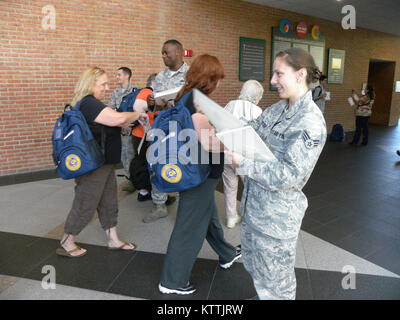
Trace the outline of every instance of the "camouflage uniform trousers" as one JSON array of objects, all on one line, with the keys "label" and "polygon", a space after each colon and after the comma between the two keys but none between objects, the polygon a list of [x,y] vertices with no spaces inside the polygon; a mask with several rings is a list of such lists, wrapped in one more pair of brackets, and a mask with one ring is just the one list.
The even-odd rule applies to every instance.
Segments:
[{"label": "camouflage uniform trousers", "polygon": [[130,135],[123,136],[122,134],[121,139],[122,146],[121,151],[121,160],[125,172],[128,177],[130,176],[129,170],[130,166],[130,164],[135,155],[135,153],[133,147],[132,136]]},{"label": "camouflage uniform trousers", "polygon": [[253,229],[243,221],[242,226],[241,242],[242,244],[242,258],[245,269],[249,272],[252,277],[256,291],[260,300],[294,300],[296,296],[295,258],[296,252],[297,238],[287,239],[276,239]]}]

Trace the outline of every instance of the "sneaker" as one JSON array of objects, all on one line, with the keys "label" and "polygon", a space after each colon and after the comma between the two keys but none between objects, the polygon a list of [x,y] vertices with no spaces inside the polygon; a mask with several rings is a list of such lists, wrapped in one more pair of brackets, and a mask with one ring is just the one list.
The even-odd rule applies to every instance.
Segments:
[{"label": "sneaker", "polygon": [[238,224],[241,220],[241,216],[240,215],[236,215],[236,216],[232,218],[228,218],[227,221],[227,227],[231,229],[235,227],[237,223]]},{"label": "sneaker", "polygon": [[398,150],[396,151],[397,155],[399,155],[400,157],[400,150]]},{"label": "sneaker", "polygon": [[173,289],[167,288],[161,285],[161,283],[159,283],[158,287],[160,292],[164,294],[171,294],[188,295],[193,293],[197,290],[196,289],[193,285],[188,284],[187,286],[181,288]]},{"label": "sneaker", "polygon": [[236,248],[236,252],[235,256],[231,261],[224,264],[220,264],[220,267],[223,269],[229,269],[235,261],[242,257],[241,249],[241,245],[238,245]]},{"label": "sneaker", "polygon": [[152,210],[150,214],[146,216],[143,220],[144,223],[148,223],[153,222],[159,219],[167,216],[168,214],[167,208],[166,208],[165,204],[161,204],[163,205],[156,205]]},{"label": "sneaker", "polygon": [[140,203],[141,202],[145,201],[150,200],[152,199],[151,194],[149,191],[146,195],[142,195],[139,191],[137,199]]}]

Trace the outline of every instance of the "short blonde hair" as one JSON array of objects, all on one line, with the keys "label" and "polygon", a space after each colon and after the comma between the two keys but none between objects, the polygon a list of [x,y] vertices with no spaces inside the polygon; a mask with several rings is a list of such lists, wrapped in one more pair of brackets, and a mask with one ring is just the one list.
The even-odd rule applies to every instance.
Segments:
[{"label": "short blonde hair", "polygon": [[75,106],[77,102],[87,95],[93,94],[93,88],[95,84],[95,83],[99,77],[106,73],[104,70],[98,67],[94,66],[95,67],[90,67],[83,72],[78,81],[75,87],[74,93],[74,97],[71,103],[72,106]]}]

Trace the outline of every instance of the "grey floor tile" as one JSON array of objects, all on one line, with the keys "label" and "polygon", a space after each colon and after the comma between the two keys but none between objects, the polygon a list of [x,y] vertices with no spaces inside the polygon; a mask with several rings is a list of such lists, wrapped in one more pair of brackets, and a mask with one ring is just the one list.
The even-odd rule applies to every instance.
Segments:
[{"label": "grey floor tile", "polygon": [[222,268],[217,268],[214,280],[211,287],[210,293],[208,299],[213,300],[243,300],[248,299],[255,296],[256,292],[254,288],[252,279],[251,277],[244,268],[242,263],[234,263],[230,269],[226,270],[220,269]]}]

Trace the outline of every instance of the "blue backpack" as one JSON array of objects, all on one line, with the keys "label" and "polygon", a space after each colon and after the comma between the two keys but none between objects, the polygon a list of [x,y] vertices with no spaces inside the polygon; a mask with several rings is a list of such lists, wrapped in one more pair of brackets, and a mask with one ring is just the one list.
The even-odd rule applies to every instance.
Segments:
[{"label": "blue backpack", "polygon": [[121,112],[133,112],[133,106],[138,94],[142,90],[134,87],[131,92],[123,97],[119,107],[116,110],[116,111]]},{"label": "blue backpack", "polygon": [[[150,132],[149,133],[153,140],[150,144],[147,153],[148,167],[151,181],[159,191],[164,193],[179,192],[191,189],[203,183],[207,178],[210,172],[208,153],[204,151],[197,139],[190,112],[184,105],[191,92],[188,92],[181,98],[175,106],[166,110],[160,112],[155,119]],[[202,165],[198,159],[204,159],[206,163]],[[192,129],[187,131],[181,132],[185,129]],[[190,137],[186,134],[191,131]]]},{"label": "blue backpack", "polygon": [[345,135],[343,127],[341,124],[335,124],[332,129],[332,131],[330,137],[330,141],[339,142],[340,142],[344,141]]},{"label": "blue backpack", "polygon": [[[57,172],[60,177],[65,180],[75,178],[83,175],[95,170],[104,164],[104,151],[105,137],[103,125],[102,127],[102,149],[94,138],[87,122],[84,116],[80,111],[81,99],[72,110],[71,105],[66,105],[64,112],[57,120],[54,128],[52,137],[53,153],[52,155],[54,163],[57,168]],[[66,110],[69,106],[70,110]]]}]

